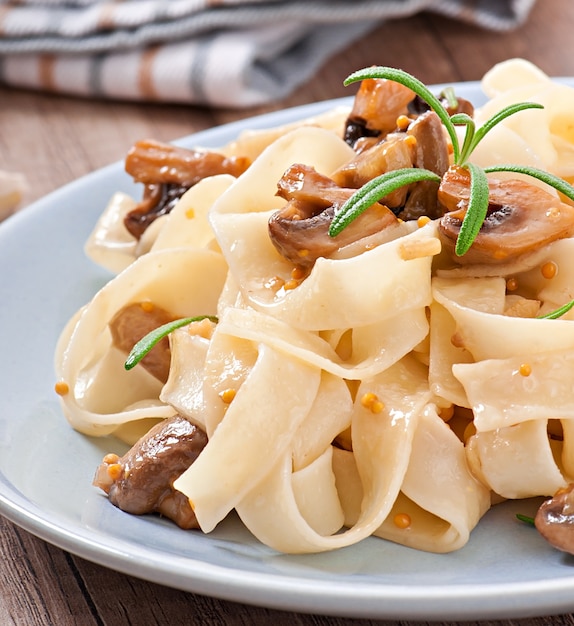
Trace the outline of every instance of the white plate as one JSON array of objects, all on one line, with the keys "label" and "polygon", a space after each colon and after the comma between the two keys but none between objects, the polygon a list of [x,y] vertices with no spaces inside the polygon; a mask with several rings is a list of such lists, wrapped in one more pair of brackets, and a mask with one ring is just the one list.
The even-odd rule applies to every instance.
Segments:
[{"label": "white plate", "polygon": [[[537,502],[506,503],[491,510],[473,533],[470,542],[460,551],[446,555],[427,554],[374,538],[333,553],[301,556],[279,555],[254,540],[235,518],[227,519],[212,535],[183,531],[160,519],[132,517],[114,508],[90,482],[102,455],[118,446],[113,440],[90,439],[71,430],[62,416],[53,388],[52,357],[57,336],[71,314],[109,277],[83,256],[83,243],[112,193],[119,189],[140,195],[117,163],[53,193],[0,225],[0,316],[2,367],[0,406],[0,513],[30,532],[66,550],[119,571],[184,590],[274,608],[343,616],[397,619],[466,619],[523,617],[574,611],[574,558],[555,551],[531,528],[516,521],[515,513],[533,514]],[[182,140],[183,145],[219,146],[235,137],[241,129],[279,125],[350,101],[340,100],[288,110],[209,130]],[[482,97],[477,83],[457,85],[457,92],[477,103]]]}]

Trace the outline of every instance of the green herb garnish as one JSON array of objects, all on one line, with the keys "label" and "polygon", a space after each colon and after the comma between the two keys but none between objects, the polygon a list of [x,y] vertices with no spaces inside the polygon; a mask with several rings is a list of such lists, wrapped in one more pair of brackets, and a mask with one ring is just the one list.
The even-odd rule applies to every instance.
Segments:
[{"label": "green herb garnish", "polygon": [[521,514],[516,514],[516,518],[520,521],[533,526],[535,525],[535,522],[533,517],[528,516]]},{"label": "green herb garnish", "polygon": [[574,300],[571,301],[555,310],[543,315],[537,317],[537,319],[558,319],[569,311],[574,307]]},{"label": "green herb garnish", "polygon": [[448,106],[454,109],[458,107],[458,100],[456,96],[455,91],[453,87],[447,87],[441,92],[440,96],[446,101]]},{"label": "green herb garnish", "polygon": [[[443,124],[452,142],[454,165],[467,169],[470,174],[470,195],[467,209],[455,246],[455,252],[459,257],[466,253],[474,241],[483,223],[488,211],[488,190],[487,173],[504,171],[520,173],[537,178],[574,200],[574,188],[565,181],[546,172],[528,166],[514,165],[499,165],[483,168],[467,161],[478,144],[491,129],[508,117],[526,109],[542,109],[543,105],[532,102],[525,102],[509,105],[498,112],[477,129],[474,121],[469,115],[462,113],[451,116],[441,102],[422,82],[403,70],[382,66],[360,70],[352,74],[344,81],[345,85],[366,79],[387,79],[403,84],[424,100],[437,115]],[[334,237],[370,206],[398,187],[424,180],[441,180],[436,174],[421,168],[409,168],[386,173],[370,181],[349,198],[335,215],[329,230],[329,236]],[[455,126],[465,126],[465,131],[461,147]]]},{"label": "green herb garnish", "polygon": [[218,317],[207,315],[178,319],[167,323],[155,329],[146,335],[136,343],[130,352],[124,364],[125,369],[130,370],[142,360],[151,350],[155,345],[165,337],[177,329],[190,324],[190,323],[207,319],[217,323]]}]

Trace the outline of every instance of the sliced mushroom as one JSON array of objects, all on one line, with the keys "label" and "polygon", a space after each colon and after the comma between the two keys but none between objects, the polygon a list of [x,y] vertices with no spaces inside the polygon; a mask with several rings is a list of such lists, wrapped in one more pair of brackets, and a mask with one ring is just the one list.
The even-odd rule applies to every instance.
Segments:
[{"label": "sliced mushroom", "polygon": [[207,443],[206,434],[181,416],[176,415],[157,424],[122,457],[112,454],[107,454],[96,471],[93,484],[103,490],[115,506],[128,513],[139,515],[149,513],[158,513],[172,520],[180,527],[186,529],[199,527],[195,515],[187,497],[173,488],[173,483],[196,459]]},{"label": "sliced mushroom", "polygon": [[574,234],[574,207],[561,202],[558,197],[537,186],[520,179],[489,179],[489,204],[487,216],[475,240],[467,253],[462,256],[455,256],[454,248],[468,205],[470,193],[470,175],[467,169],[452,166],[443,178],[438,191],[438,200],[446,212],[439,222],[439,231],[444,247],[459,264],[485,263],[490,264],[508,261],[535,250],[555,240]]},{"label": "sliced mushroom", "polygon": [[420,116],[410,124],[406,132],[407,136],[412,136],[416,140],[414,165],[419,168],[424,168],[433,172],[442,177],[447,171],[450,165],[450,161],[448,144],[444,128],[440,119],[434,111],[428,111]]},{"label": "sliced mushroom", "polygon": [[535,518],[535,525],[537,529],[546,540],[557,549],[574,554],[574,482],[566,488],[561,490],[553,497],[547,500],[540,506]]},{"label": "sliced mushroom", "polygon": [[334,204],[341,204],[353,193],[355,189],[343,189],[331,178],[318,173],[314,168],[301,164],[294,164],[286,170],[277,184],[277,196],[289,201],[297,201],[301,203],[301,208],[298,212],[299,216],[303,218],[310,217],[317,212]]},{"label": "sliced mushroom", "polygon": [[397,224],[397,219],[389,208],[378,203],[374,204],[355,220],[336,237],[331,237],[328,232],[333,218],[336,212],[356,190],[337,186],[334,181],[308,166],[297,164],[289,168],[278,184],[279,195],[288,200],[288,204],[282,209],[274,213],[269,220],[269,234],[272,242],[281,255],[296,266],[306,269],[311,268],[318,257],[328,257],[341,248],[351,243]]},{"label": "sliced mushroom", "polygon": [[[415,141],[415,156],[414,163],[415,167],[429,170],[442,177],[447,171],[450,165],[449,147],[444,128],[437,114],[433,111],[427,111],[410,124],[407,130],[407,136],[414,137]],[[406,221],[425,216],[435,219],[442,216],[444,211],[439,205],[437,197],[439,183],[431,181],[422,181],[412,185],[402,211],[398,216]]]},{"label": "sliced mushroom", "polygon": [[137,142],[129,151],[125,160],[125,171],[132,176],[136,182],[147,184],[169,183],[190,187],[204,178],[216,174],[226,173],[237,176],[244,172],[251,162],[245,157],[228,157],[222,154],[202,149],[196,149],[192,150],[170,144],[147,139]]},{"label": "sliced mushroom", "polygon": [[189,186],[173,184],[149,184],[144,187],[143,198],[134,209],[127,213],[124,219],[124,225],[130,234],[139,240],[143,235],[147,228],[158,218],[169,213],[175,206],[179,200],[189,188]]},{"label": "sliced mushroom", "polygon": [[224,173],[237,176],[244,172],[251,164],[247,157],[227,157],[219,153],[203,150],[190,150],[173,145],[152,140],[143,140],[136,143],[128,153],[125,162],[126,172],[132,176],[134,181],[145,184],[143,201],[127,215],[124,222],[127,230],[138,240],[148,226],[160,216],[169,213],[183,194],[192,186],[206,177]]},{"label": "sliced mushroom", "polygon": [[352,146],[362,136],[383,136],[395,130],[397,118],[402,115],[408,115],[408,104],[414,99],[415,95],[408,87],[394,81],[383,79],[367,79],[362,81],[354,100],[353,107],[348,119],[345,134],[345,140]]},{"label": "sliced mushroom", "polygon": [[[174,320],[173,316],[168,312],[150,302],[132,303],[119,310],[109,323],[113,345],[127,355],[138,341],[150,332],[162,325]],[[171,355],[169,341],[166,336],[142,359],[141,364],[146,370],[162,382],[166,382],[169,374]]]},{"label": "sliced mushroom", "polygon": [[[342,187],[358,189],[372,179],[388,171],[412,167],[416,159],[416,141],[409,139],[406,133],[392,133],[368,149],[361,152],[350,161],[334,172],[331,177],[336,184]],[[390,208],[398,208],[404,205],[408,191],[407,187],[402,187],[379,201]]]}]

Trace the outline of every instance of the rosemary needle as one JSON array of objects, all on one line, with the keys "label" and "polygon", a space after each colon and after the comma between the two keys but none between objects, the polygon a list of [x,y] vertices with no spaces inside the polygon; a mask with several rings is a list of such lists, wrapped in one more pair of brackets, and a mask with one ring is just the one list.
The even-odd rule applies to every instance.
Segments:
[{"label": "rosemary needle", "polygon": [[200,321],[204,319],[208,319],[214,322],[218,321],[217,317],[208,315],[198,316],[179,319],[167,323],[155,329],[147,334],[134,345],[127,358],[124,364],[125,370],[130,370],[142,360],[151,350],[155,345],[165,337],[177,329],[187,325],[193,322]]}]

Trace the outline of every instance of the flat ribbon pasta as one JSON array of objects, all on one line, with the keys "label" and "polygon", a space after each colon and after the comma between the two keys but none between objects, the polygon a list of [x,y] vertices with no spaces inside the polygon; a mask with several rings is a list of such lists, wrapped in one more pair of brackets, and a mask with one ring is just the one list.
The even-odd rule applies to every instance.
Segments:
[{"label": "flat ribbon pasta", "polygon": [[[412,232],[412,224],[396,228],[396,238],[350,259],[318,259],[308,277],[295,290],[278,292],[268,286],[275,277],[288,279],[294,267],[276,251],[268,235],[268,222],[272,213],[286,202],[276,196],[277,182],[285,170],[295,162],[303,162],[328,175],[352,157],[352,150],[333,133],[317,128],[300,128],[282,137],[266,149],[251,166],[214,204],[210,217],[217,239],[246,304],[256,310],[263,311],[296,328],[315,330],[346,328],[368,325],[417,307],[423,308],[430,303],[429,279],[432,258],[440,249],[434,222]],[[370,270],[374,266],[385,269],[375,273]]]},{"label": "flat ribbon pasta", "polygon": [[208,214],[214,202],[236,179],[227,173],[203,179],[186,191],[167,216],[151,247],[151,251],[161,249],[183,247],[205,248],[216,247],[214,240],[214,235],[208,220]]},{"label": "flat ribbon pasta", "polygon": [[141,257],[103,287],[77,317],[74,324],[65,333],[67,341],[61,341],[56,356],[56,372],[59,379],[66,382],[71,391],[60,398],[64,413],[72,426],[84,434],[101,435],[112,433],[119,424],[150,417],[159,418],[174,415],[174,409],[158,400],[162,384],[143,368],[139,366],[127,373],[123,366],[126,355],[113,346],[108,324],[114,315],[126,305],[135,302],[149,301],[165,309],[176,317],[213,314],[227,273],[225,262],[219,253],[204,250],[179,248],[147,254]]},{"label": "flat ribbon pasta", "polygon": [[485,485],[501,496],[507,498],[526,498],[536,496],[552,496],[558,489],[567,486],[567,481],[556,462],[556,453],[547,432],[547,420],[530,420],[512,426],[499,428],[491,431],[481,432],[471,437],[467,447],[467,454],[470,465]]},{"label": "flat ribbon pasta", "polygon": [[307,415],[316,397],[320,382],[320,370],[261,345],[258,350],[258,358],[227,409],[225,415],[211,436],[207,445],[194,463],[174,482],[174,487],[185,494],[191,501],[197,519],[203,531],[208,532],[232,510],[251,488],[266,476],[278,457],[288,448],[295,431]]},{"label": "flat ribbon pasta", "polygon": [[457,343],[468,351],[476,361],[492,358],[505,358],[521,354],[526,355],[555,350],[560,350],[566,347],[574,347],[574,326],[566,320],[553,320],[530,318],[520,318],[503,315],[505,302],[505,281],[501,278],[488,278],[465,281],[454,280],[450,281],[437,278],[433,280],[433,293],[436,301],[446,309],[456,322]]},{"label": "flat ribbon pasta", "polygon": [[[240,517],[255,536],[268,545],[285,552],[297,553],[326,551],[350,545],[372,534],[388,515],[397,497],[407,469],[413,439],[421,412],[430,396],[426,382],[425,368],[411,358],[406,358],[360,386],[352,415],[353,453],[363,495],[360,514],[349,529],[337,534],[322,534],[311,521],[320,517],[320,511],[307,499],[301,507],[301,474],[293,473],[288,458],[280,459],[271,472],[245,496],[236,507]],[[367,392],[376,394],[386,406],[380,413],[375,413],[361,404],[360,397]],[[333,498],[331,468],[323,466],[321,485],[330,485],[328,498]],[[335,505],[330,506],[331,525],[335,525],[337,518]],[[342,498],[337,479],[338,499]],[[313,491],[312,486],[306,485],[306,492]],[[328,449],[325,453],[330,458],[331,453]],[[315,505],[322,506],[319,499]]]},{"label": "flat ribbon pasta", "polygon": [[96,263],[115,274],[120,272],[133,262],[137,254],[137,241],[127,230],[124,225],[124,217],[138,205],[132,197],[122,192],[116,192],[111,198],[95,225],[86,242],[84,248],[86,255]]},{"label": "flat ribbon pasta", "polygon": [[[566,85],[553,81],[535,66],[522,59],[514,59],[507,62],[499,64],[486,73],[482,83],[485,91],[491,98],[476,114],[476,118],[479,123],[490,117],[505,106],[519,102],[538,102],[545,107],[541,110],[528,110],[506,118],[499,127],[510,129],[523,139],[541,160],[543,169],[570,180],[574,175],[574,136],[572,132],[574,120],[574,89]],[[496,137],[498,128],[494,128],[491,136]],[[523,161],[513,161],[519,163]]]},{"label": "flat ribbon pasta", "polygon": [[[465,545],[471,532],[482,516],[490,507],[490,490],[478,482],[469,470],[463,444],[439,416],[434,405],[428,404],[421,414],[413,438],[411,454],[400,492],[387,518],[373,534],[417,549],[440,553],[454,551]],[[357,519],[361,486],[352,455],[343,451],[335,451],[338,465],[337,478],[344,487],[345,510],[347,523]],[[406,515],[411,519],[407,528],[400,528],[394,521],[395,515]]]},{"label": "flat ribbon pasta", "polygon": [[[556,418],[574,419],[574,398],[572,392],[572,382],[574,378],[574,351],[567,349],[528,355],[527,361],[523,355],[504,359],[492,359],[470,364],[457,364],[453,366],[454,374],[464,387],[474,413],[474,425],[479,432],[515,425],[530,420]],[[561,320],[546,320],[555,323]],[[572,325],[564,320],[563,324]]]},{"label": "flat ribbon pasta", "polygon": [[413,349],[428,333],[428,322],[423,308],[413,310],[369,326],[349,329],[349,353],[343,357],[338,354],[334,347],[316,333],[295,328],[284,322],[268,315],[249,310],[229,307],[222,316],[219,325],[219,330],[232,335],[266,343],[315,365],[329,372],[349,380],[358,380],[371,377],[386,369]]}]

